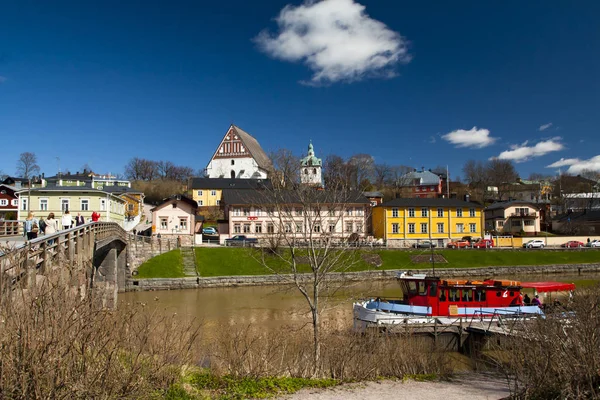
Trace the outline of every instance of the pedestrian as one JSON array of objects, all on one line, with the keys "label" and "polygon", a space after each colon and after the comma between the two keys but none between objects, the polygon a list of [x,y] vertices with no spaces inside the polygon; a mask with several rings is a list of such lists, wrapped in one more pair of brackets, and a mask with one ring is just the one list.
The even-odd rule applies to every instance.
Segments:
[{"label": "pedestrian", "polygon": [[528,306],[531,305],[531,300],[527,293],[524,296],[523,301],[524,305]]},{"label": "pedestrian", "polygon": [[79,213],[78,213],[75,219],[76,225],[76,226],[80,226],[84,224],[85,222],[85,220],[83,216]]},{"label": "pedestrian", "polygon": [[[51,235],[56,233],[59,229],[58,221],[55,218],[54,213],[50,212],[45,222],[45,232],[44,230],[45,235]],[[53,244],[54,243],[54,239],[53,239],[48,242],[49,244]]]},{"label": "pedestrian", "polygon": [[92,222],[98,222],[100,218],[100,214],[94,211],[91,216],[92,220]]},{"label": "pedestrian", "polygon": [[36,239],[39,231],[39,220],[35,219],[32,212],[29,212],[24,224],[24,232],[28,240]]},{"label": "pedestrian", "polygon": [[67,209],[63,214],[62,219],[61,217],[62,225],[64,230],[69,229],[70,229],[73,223],[72,218],[69,211]]},{"label": "pedestrian", "polygon": [[531,302],[531,305],[536,305],[541,308],[543,307],[541,300],[539,299],[539,295],[536,294],[534,298]]}]

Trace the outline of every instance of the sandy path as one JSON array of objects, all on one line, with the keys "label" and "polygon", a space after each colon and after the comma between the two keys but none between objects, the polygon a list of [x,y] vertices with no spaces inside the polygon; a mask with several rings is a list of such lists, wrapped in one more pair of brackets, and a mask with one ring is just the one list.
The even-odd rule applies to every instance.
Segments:
[{"label": "sandy path", "polygon": [[459,376],[451,381],[446,382],[386,381],[361,383],[344,385],[330,389],[304,389],[292,395],[278,398],[282,400],[335,400],[339,399],[348,400],[369,400],[392,399],[402,400],[407,399],[448,400],[494,400],[508,397],[510,393],[505,382],[500,377],[480,374],[472,374]]}]

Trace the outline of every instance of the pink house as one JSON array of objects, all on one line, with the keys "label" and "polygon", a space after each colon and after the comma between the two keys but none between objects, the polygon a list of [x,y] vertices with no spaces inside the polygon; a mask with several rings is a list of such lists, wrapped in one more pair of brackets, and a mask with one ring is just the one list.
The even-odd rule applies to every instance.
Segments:
[{"label": "pink house", "polygon": [[163,237],[178,236],[188,236],[192,237],[195,233],[196,217],[197,203],[193,200],[183,195],[176,195],[166,199],[162,203],[151,209],[152,213],[152,234]]}]

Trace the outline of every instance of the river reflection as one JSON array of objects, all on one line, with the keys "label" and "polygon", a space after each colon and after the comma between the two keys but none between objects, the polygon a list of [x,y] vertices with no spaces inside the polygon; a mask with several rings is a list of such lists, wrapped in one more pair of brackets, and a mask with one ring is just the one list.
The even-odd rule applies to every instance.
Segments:
[{"label": "river reflection", "polygon": [[[264,329],[275,330],[285,325],[299,326],[311,322],[306,301],[295,287],[277,286],[255,286],[254,287],[214,288],[164,291],[119,293],[119,302],[132,303],[142,302],[148,305],[143,310],[188,316],[203,322],[204,333],[211,337],[218,332],[214,331],[228,325],[258,325]],[[344,329],[352,327],[352,300],[373,296],[390,297],[401,297],[399,284],[394,280],[388,281],[361,282],[350,284],[330,298],[323,299],[327,304],[322,320],[335,328]],[[528,281],[552,281],[574,282],[578,287],[600,281],[600,274],[582,275],[505,276],[501,278]]]}]

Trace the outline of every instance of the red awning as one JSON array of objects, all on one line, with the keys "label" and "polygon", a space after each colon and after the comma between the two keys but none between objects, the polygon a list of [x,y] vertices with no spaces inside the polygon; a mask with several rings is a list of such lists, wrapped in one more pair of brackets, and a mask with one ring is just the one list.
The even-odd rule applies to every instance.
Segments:
[{"label": "red awning", "polygon": [[521,286],[524,288],[531,288],[536,290],[539,292],[568,291],[575,290],[575,284],[571,283],[559,282],[555,282],[549,281],[547,282],[522,282]]}]

